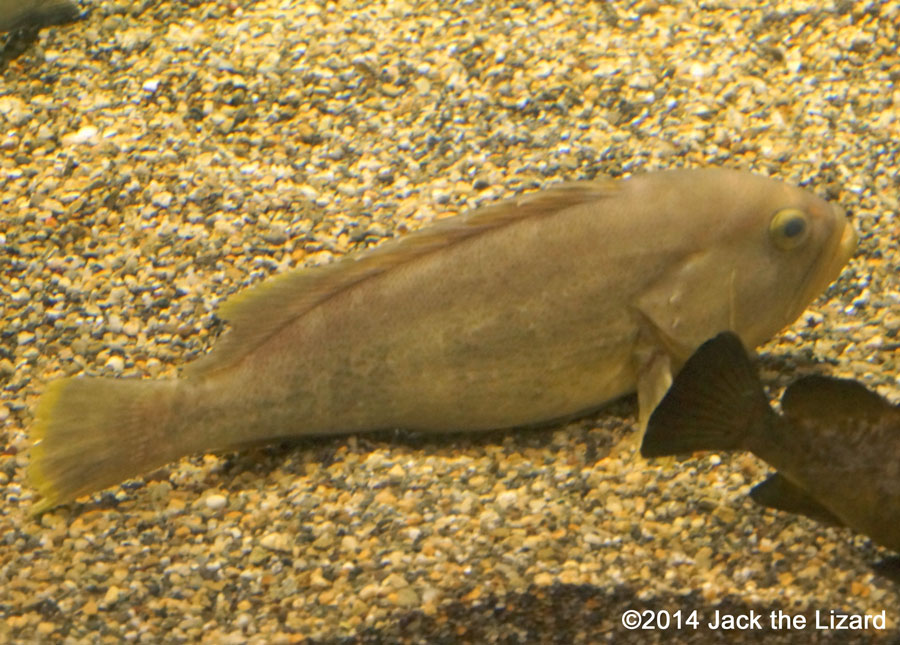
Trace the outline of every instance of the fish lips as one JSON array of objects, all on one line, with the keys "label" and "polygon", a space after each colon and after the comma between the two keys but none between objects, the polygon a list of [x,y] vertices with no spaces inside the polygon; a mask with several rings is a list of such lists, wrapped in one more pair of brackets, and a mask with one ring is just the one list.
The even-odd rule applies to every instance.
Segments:
[{"label": "fish lips", "polygon": [[[804,281],[801,296],[797,301],[805,309],[807,305],[817,299],[833,281],[837,279],[845,266],[856,250],[859,238],[851,222],[842,209],[834,205],[830,205],[836,220],[842,224],[840,235],[833,234],[831,242],[823,252],[823,256],[831,259],[824,263],[820,270],[816,271],[816,265],[814,265]],[[802,310],[790,319],[796,319],[802,312]]]}]

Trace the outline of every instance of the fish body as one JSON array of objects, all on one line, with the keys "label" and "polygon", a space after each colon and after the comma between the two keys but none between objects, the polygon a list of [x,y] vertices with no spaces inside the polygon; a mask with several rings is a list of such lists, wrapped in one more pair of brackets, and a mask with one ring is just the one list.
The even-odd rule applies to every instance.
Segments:
[{"label": "fish body", "polygon": [[705,338],[724,329],[735,329],[749,345],[761,343],[793,320],[836,277],[856,246],[856,235],[842,211],[798,187],[731,169],[661,171],[625,180],[566,184],[457,216],[327,266],[293,271],[270,279],[224,303],[219,315],[233,325],[207,356],[186,367],[181,378],[167,381],[75,378],[51,383],[37,406],[30,472],[43,498],[39,511],[196,452],[221,450],[282,438],[400,428],[423,432],[475,431],[541,424],[587,412],[637,388],[641,412],[646,417],[668,387],[673,372]]},{"label": "fish body", "polygon": [[650,418],[641,451],[646,458],[705,450],[749,450],[778,471],[751,491],[751,498],[764,505],[806,515],[823,522],[847,526],[896,551],[900,551],[900,409],[855,381],[819,376],[805,377],[788,386],[781,400],[782,416],[773,410],[739,337],[725,332],[701,346],[676,377],[669,391]]},{"label": "fish body", "polygon": [[38,28],[73,21],[79,14],[79,8],[70,0],[0,0],[0,31],[13,31],[25,28]]}]

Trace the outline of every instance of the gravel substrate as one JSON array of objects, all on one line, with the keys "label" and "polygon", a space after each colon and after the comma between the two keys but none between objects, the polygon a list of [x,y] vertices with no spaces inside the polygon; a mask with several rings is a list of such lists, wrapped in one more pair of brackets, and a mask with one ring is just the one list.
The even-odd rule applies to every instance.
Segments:
[{"label": "gravel substrate", "polygon": [[[634,426],[633,400],[620,401],[594,417],[551,429],[428,439],[394,433],[322,440],[235,454],[196,457],[34,519],[28,514],[35,494],[25,478],[33,404],[49,380],[73,373],[167,376],[208,349],[223,326],[214,314],[222,298],[273,273],[326,262],[474,205],[556,182],[667,167],[721,165],[741,167],[809,186],[851,213],[861,237],[859,252],[834,286],[795,325],[763,349],[762,374],[773,393],[802,373],[819,372],[855,378],[900,402],[900,260],[897,219],[900,158],[900,2],[464,1],[83,1],[84,21],[42,31],[32,40],[0,35],[0,312],[0,642],[72,643],[715,642],[865,642],[900,637],[898,586],[869,567],[888,554],[864,537],[753,505],[746,493],[768,470],[751,455],[710,455],[663,465],[610,449]],[[884,630],[713,631],[705,626],[718,608],[723,614],[887,613]],[[620,618],[626,610],[699,611],[699,629],[625,631]]]}]

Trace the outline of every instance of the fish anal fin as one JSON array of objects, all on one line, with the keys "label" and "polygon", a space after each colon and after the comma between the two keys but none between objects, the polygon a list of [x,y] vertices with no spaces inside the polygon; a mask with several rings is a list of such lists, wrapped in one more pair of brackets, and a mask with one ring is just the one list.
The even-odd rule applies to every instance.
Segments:
[{"label": "fish anal fin", "polygon": [[724,332],[702,344],[688,360],[673,382],[671,388],[651,415],[641,447],[641,454],[646,457],[656,457],[705,450],[731,450],[743,448],[748,435],[759,430],[758,426],[774,415],[748,355],[739,337],[731,332]]},{"label": "fish anal fin", "polygon": [[839,526],[843,525],[843,522],[804,490],[779,473],[775,473],[762,482],[751,489],[750,496],[755,502],[763,506],[791,513],[804,515],[819,522]]},{"label": "fish anal fin", "polygon": [[611,197],[619,191],[618,182],[610,180],[564,183],[553,188],[516,197],[463,214],[440,220],[422,229],[384,243],[355,257],[348,257],[325,266],[297,269],[271,278],[229,298],[219,309],[219,317],[229,322],[232,328],[218,341],[214,351],[185,367],[185,375],[197,377],[236,363],[286,325],[340,292],[402,264],[462,241],[529,217],[548,216],[575,206]]},{"label": "fish anal fin", "polygon": [[874,421],[894,411],[894,406],[879,395],[853,380],[817,375],[802,377],[790,385],[785,392],[781,400],[782,411],[791,423],[799,423],[803,420],[816,419],[827,420],[831,426],[838,419],[868,419]]}]

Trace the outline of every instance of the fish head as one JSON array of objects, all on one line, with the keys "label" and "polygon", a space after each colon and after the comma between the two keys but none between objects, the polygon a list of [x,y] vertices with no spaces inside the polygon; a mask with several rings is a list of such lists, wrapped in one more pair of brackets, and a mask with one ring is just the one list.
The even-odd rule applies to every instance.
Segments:
[{"label": "fish head", "polygon": [[797,319],[809,304],[835,280],[855,250],[858,237],[842,209],[801,188],[769,178],[736,170],[709,169],[700,171],[670,171],[664,174],[673,187],[662,192],[654,207],[668,211],[668,219],[681,221],[681,246],[670,240],[670,248],[680,248],[680,255],[672,259],[664,275],[640,297],[636,308],[678,368],[703,341],[727,329],[737,333],[747,347],[757,347]]},{"label": "fish head", "polygon": [[[810,304],[837,278],[857,247],[858,237],[849,219],[840,207],[796,186],[760,177],[752,176],[759,180],[755,206],[744,212],[736,225],[737,236],[726,247],[731,249],[731,262],[723,261],[723,268],[728,267],[731,281],[729,310],[731,329],[739,334],[747,346],[754,347],[763,343],[797,319]],[[740,240],[745,235],[748,243]]]}]

